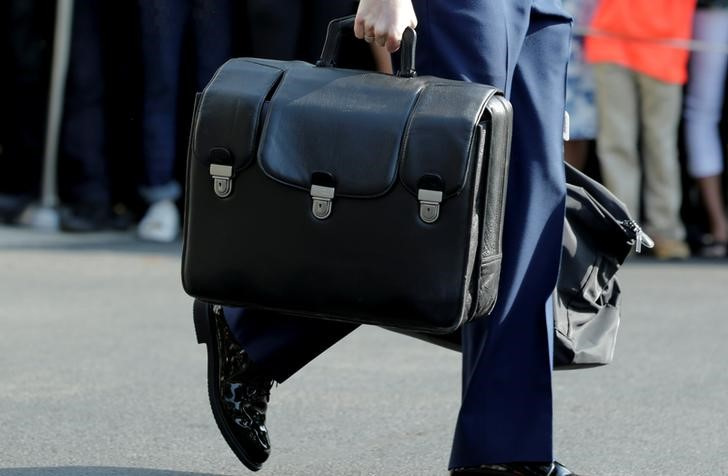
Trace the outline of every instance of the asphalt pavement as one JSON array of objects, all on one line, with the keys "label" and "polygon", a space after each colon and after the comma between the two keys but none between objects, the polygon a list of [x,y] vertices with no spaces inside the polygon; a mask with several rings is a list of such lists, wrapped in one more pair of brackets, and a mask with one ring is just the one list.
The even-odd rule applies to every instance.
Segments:
[{"label": "asphalt pavement", "polygon": [[[0,226],[0,476],[148,476],[249,474],[232,455],[218,432],[207,404],[204,348],[195,344],[190,302],[180,285],[180,245],[142,245],[130,234],[61,235]],[[559,460],[580,474],[594,476],[668,475],[728,475],[728,262],[660,263],[639,259],[623,268],[624,310],[615,363],[599,369],[555,373],[555,443]],[[445,475],[459,398],[459,354],[377,328],[361,328],[273,391],[268,421],[274,448],[260,475]]]}]

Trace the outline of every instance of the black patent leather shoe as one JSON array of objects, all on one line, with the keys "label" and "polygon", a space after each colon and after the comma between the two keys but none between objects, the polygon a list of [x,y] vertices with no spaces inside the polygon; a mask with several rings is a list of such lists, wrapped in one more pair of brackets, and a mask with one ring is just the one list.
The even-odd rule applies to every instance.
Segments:
[{"label": "black patent leather shoe", "polygon": [[469,468],[462,468],[456,469],[451,472],[452,476],[480,475],[503,476],[578,476],[559,463],[554,462],[550,464],[532,463],[513,463],[490,465],[484,465],[479,467]]},{"label": "black patent leather shoe", "polygon": [[235,340],[224,318],[222,307],[195,300],[193,314],[198,343],[206,343],[208,353],[208,389],[211,408],[218,427],[229,446],[242,463],[252,471],[258,471],[270,455],[270,443],[265,421],[267,407],[273,380],[257,373],[247,354]]}]

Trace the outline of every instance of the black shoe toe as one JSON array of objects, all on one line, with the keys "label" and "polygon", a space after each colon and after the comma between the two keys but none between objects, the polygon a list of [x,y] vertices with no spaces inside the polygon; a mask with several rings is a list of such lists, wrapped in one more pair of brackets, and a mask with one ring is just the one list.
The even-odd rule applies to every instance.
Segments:
[{"label": "black shoe toe", "polygon": [[244,350],[238,345],[227,325],[220,306],[212,306],[197,300],[194,305],[194,320],[198,343],[206,343],[208,352],[208,389],[211,408],[219,429],[231,449],[245,466],[253,471],[259,470],[270,455],[271,446],[265,420],[270,391],[273,383],[271,379],[257,373]]}]

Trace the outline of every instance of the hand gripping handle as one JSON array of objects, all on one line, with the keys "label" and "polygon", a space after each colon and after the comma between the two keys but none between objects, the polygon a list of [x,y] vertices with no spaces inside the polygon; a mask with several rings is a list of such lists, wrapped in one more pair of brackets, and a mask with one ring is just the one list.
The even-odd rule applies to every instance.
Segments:
[{"label": "hand gripping handle", "polygon": [[[346,32],[353,31],[354,26],[355,16],[351,15],[346,17],[338,18],[331,21],[328,26],[326,37],[320,59],[315,64],[320,67],[335,67],[343,34]],[[415,63],[415,55],[417,36],[414,29],[407,27],[402,35],[400,55],[400,69],[396,76],[410,78],[416,76]]]}]

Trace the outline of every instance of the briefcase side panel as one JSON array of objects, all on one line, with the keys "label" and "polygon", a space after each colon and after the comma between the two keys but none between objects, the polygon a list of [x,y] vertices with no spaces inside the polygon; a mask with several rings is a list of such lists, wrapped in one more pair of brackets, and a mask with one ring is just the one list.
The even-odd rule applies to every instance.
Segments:
[{"label": "briefcase side panel", "polygon": [[188,258],[189,248],[189,242],[188,237],[191,226],[191,202],[193,196],[191,192],[192,182],[191,178],[194,168],[195,153],[194,155],[193,139],[195,132],[195,126],[199,112],[199,107],[202,97],[202,93],[198,92],[195,96],[190,130],[188,140],[186,160],[185,188],[184,201],[184,213],[182,227],[182,248],[181,277],[183,288],[188,294],[194,296],[190,282],[191,273],[188,267],[189,262]]},{"label": "briefcase side panel", "polygon": [[512,130],[512,105],[503,96],[497,95],[489,101],[486,108],[487,134],[484,170],[482,177],[483,222],[481,240],[479,277],[477,281],[477,303],[473,309],[472,319],[488,315],[494,308],[497,300],[502,260],[502,234],[506,201]]}]

